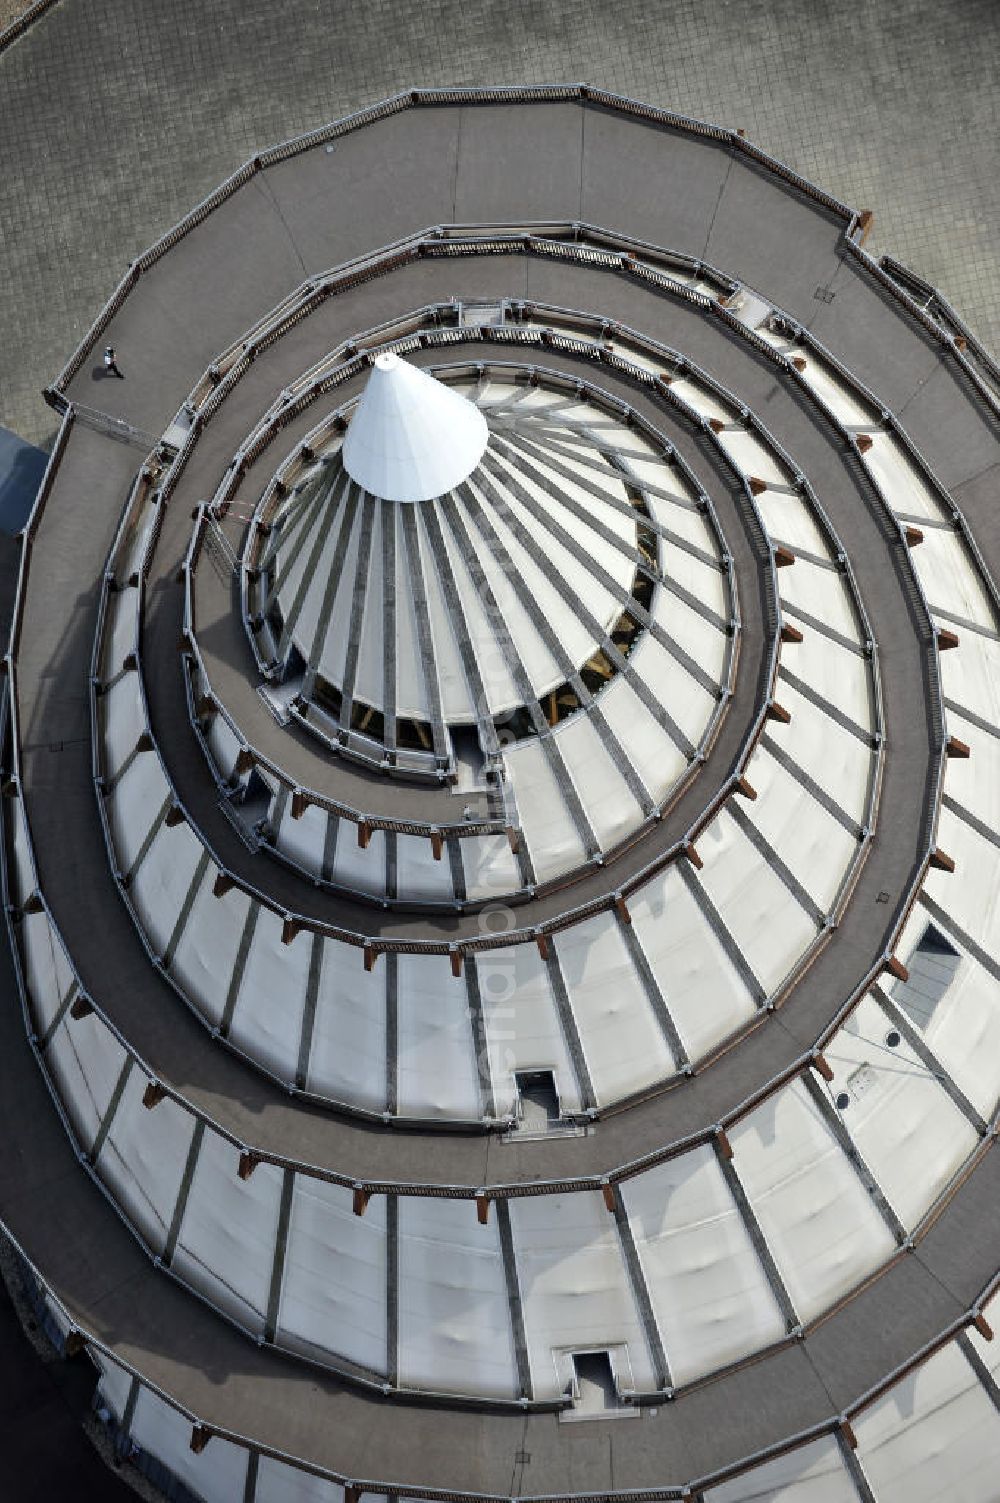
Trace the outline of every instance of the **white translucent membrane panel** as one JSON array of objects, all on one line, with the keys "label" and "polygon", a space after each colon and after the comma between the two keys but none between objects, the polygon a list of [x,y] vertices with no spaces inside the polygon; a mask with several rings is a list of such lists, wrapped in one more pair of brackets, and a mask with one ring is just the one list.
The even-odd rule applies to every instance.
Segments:
[{"label": "white translucent membrane panel", "polygon": [[386,1108],[386,1017],[385,1002],[386,966],[380,961],[369,973],[364,970],[362,949],[328,939],[324,942],[306,1080],[308,1090],[377,1111]]},{"label": "white translucent membrane panel", "polygon": [[[597,529],[601,527],[616,536],[628,551],[635,549],[635,514],[607,504],[593,495],[586,486],[596,484],[603,494],[621,502],[627,499],[623,481],[607,465],[601,473],[589,467],[576,466],[574,479],[563,472],[574,467],[558,455],[552,456],[562,468],[557,472],[536,449],[529,454],[522,450],[512,451],[494,439],[490,449],[512,468],[517,477],[539,501],[545,512],[560,527],[573,529],[574,535],[588,552],[596,556],[603,545],[602,562],[621,582],[630,577],[633,566],[622,557],[621,551],[608,543]],[[583,516],[574,514],[573,506],[582,510]],[[543,447],[549,441],[543,437]]]},{"label": "white translucent membrane panel", "polygon": [[779,1456],[724,1484],[704,1491],[705,1503],[858,1503],[858,1494],[844,1466],[838,1444],[832,1437],[824,1436],[787,1454]]},{"label": "white translucent membrane panel", "polygon": [[869,423],[874,425],[881,421],[880,412],[874,404],[867,402],[847,383],[839,375],[834,368],[803,348],[794,352],[796,358],[805,361],[805,369],[801,372],[803,380],[823,405],[843,424],[853,426]]},{"label": "white translucent membrane panel", "polygon": [[756,506],[771,541],[784,543],[794,550],[802,549],[824,558],[833,558],[833,548],[827,536],[820,526],[813,508],[798,494],[790,495],[783,491],[767,489],[755,497]]},{"label": "white translucent membrane panel", "polygon": [[[799,560],[793,565],[782,569],[778,575],[780,592],[782,600],[825,623],[853,642],[863,644],[866,635],[862,630],[846,580],[840,573],[808,564],[806,560]],[[803,631],[810,629],[807,623],[802,626]],[[790,657],[789,666],[795,666]]]},{"label": "white translucent membrane panel", "polygon": [[133,522],[121,544],[115,570],[117,579],[127,580],[141,565],[147,547],[150,534],[158,509],[151,500],[146,502]]},{"label": "white translucent membrane panel", "polygon": [[491,1215],[487,1226],[479,1226],[473,1201],[399,1197],[398,1314],[398,1372],[401,1387],[510,1399],[518,1394],[510,1309],[496,1215]]},{"label": "white translucent membrane panel", "polygon": [[[555,727],[552,736],[596,835],[603,849],[611,849],[642,823],[645,815],[586,710],[585,711],[571,716]],[[627,745],[623,750],[628,755]]]},{"label": "white translucent membrane panel", "polygon": [[736,1169],[800,1319],[806,1322],[818,1316],[892,1255],[895,1246],[890,1231],[873,1204],[870,1195],[800,1081],[784,1087],[729,1131]]},{"label": "white translucent membrane panel", "polygon": [[727,455],[747,477],[757,477],[768,483],[789,484],[793,477],[767,443],[750,431],[722,431],[717,436],[719,444]]},{"label": "white translucent membrane panel", "polygon": [[956,736],[971,748],[970,758],[950,758],[946,765],[944,791],[991,828],[1000,830],[1000,734],[993,735],[950,708],[946,711],[947,733]]},{"label": "white translucent membrane panel", "polygon": [[222,713],[216,713],[210,719],[207,731],[207,744],[216,768],[221,779],[226,782],[232,775],[238,755],[242,747],[242,742]]},{"label": "white translucent membrane panel", "polygon": [[476,716],[475,695],[466,677],[447,599],[438,566],[438,550],[428,533],[421,506],[414,507],[434,656],[433,669],[436,673],[444,717],[466,723],[473,723]]},{"label": "white translucent membrane panel", "polygon": [[909,557],[919,577],[931,609],[939,608],[965,618],[986,630],[995,630],[997,625],[996,615],[979,569],[959,533],[929,526],[924,531],[924,541],[910,550]]},{"label": "white translucent membrane panel", "polygon": [[149,1081],[144,1072],[135,1067],[130,1074],[95,1168],[132,1225],[156,1255],[163,1251],[194,1131],[195,1118],[170,1098],[163,1099],[152,1111],[144,1107],[142,1098]]},{"label": "white translucent membrane panel", "polygon": [[[382,503],[366,498],[366,506],[372,509],[372,527],[369,564],[359,639],[359,647],[354,690],[355,699],[379,709],[384,708],[385,660],[384,647],[385,625],[385,595],[383,572]],[[389,525],[393,526],[394,516],[389,512]]]},{"label": "white translucent membrane panel", "polygon": [[155,820],[172,792],[157,755],[153,752],[145,752],[138,755],[123,772],[106,801],[113,845],[122,873],[129,870]]},{"label": "white translucent membrane panel", "polygon": [[515,1077],[516,1072],[551,1071],[563,1113],[571,1113],[581,1110],[579,1088],[564,1037],[549,982],[547,967],[534,944],[524,944],[481,952],[476,958],[481,1002],[497,1116],[513,1113],[517,1095]]},{"label": "white translucent membrane panel", "polygon": [[[488,488],[489,475],[481,483],[474,474],[469,485],[481,504],[483,523],[497,536],[510,558],[514,571],[505,584],[500,570],[495,571],[498,596],[512,636],[537,693],[562,683],[565,675],[551,654],[542,655],[534,615],[541,610],[568,656],[576,663],[584,662],[594,651],[594,637],[573,609],[572,594],[563,587],[561,568],[547,557],[548,536],[532,524],[526,530],[537,552],[531,552],[524,546],[511,524],[519,515],[507,510],[507,494],[500,481]],[[583,598],[589,607],[594,603],[586,593]]]},{"label": "white translucent membrane panel", "polygon": [[623,937],[615,912],[604,912],[558,933],[554,945],[599,1106],[631,1094],[674,1073],[676,1066]]},{"label": "white translucent membrane panel", "polygon": [[1000,1471],[1000,1416],[958,1345],[951,1342],[850,1421],[858,1440],[857,1456],[878,1503],[993,1503],[997,1500]]},{"label": "white translucent membrane panel", "polygon": [[[717,537],[701,510],[691,509],[694,495],[680,471],[675,467],[664,468],[660,464],[650,465],[630,459],[630,466],[640,484],[644,481],[658,490],[646,489],[643,493],[651,518],[674,534],[709,554],[716,554],[720,551]],[[660,543],[661,549],[677,549],[677,544],[665,537]],[[713,596],[717,593],[713,587]]]},{"label": "white translucent membrane panel", "polygon": [[338,831],[333,866],[333,878],[337,884],[380,896],[385,894],[385,833],[381,830],[373,831],[366,849],[358,845],[358,825],[342,818]]},{"label": "white translucent membrane panel", "polygon": [[133,589],[112,591],[108,596],[104,627],[100,671],[106,681],[123,671],[126,657],[135,650],[137,639],[138,591]]},{"label": "white translucent membrane panel", "polygon": [[425,680],[413,590],[414,567],[408,551],[403,525],[403,508],[394,505],[395,531],[396,649],[395,675],[396,709],[397,716],[427,720],[431,718],[430,700]]},{"label": "white translucent membrane panel", "polygon": [[214,865],[209,863],[174,951],[169,974],[203,1015],[215,1026],[221,1021],[251,901],[248,895],[235,887],[217,899],[213,890],[218,873]]},{"label": "white translucent membrane panel", "polygon": [[290,944],[282,944],[282,918],[261,906],[254,929],[236,1001],[229,1036],[232,1043],[282,1078],[294,1078],[298,1062],[303,1014],[314,936],[301,930]]},{"label": "white translucent membrane panel", "polygon": [[46,1064],[51,1072],[57,1092],[83,1149],[90,1148],[105,1114],[126,1059],[126,1051],[111,1031],[95,1012],[82,1019],[73,1019],[69,1014],[53,1035],[45,1055]]},{"label": "white translucent membrane panel", "polygon": [[102,732],[102,771],[106,779],[112,779],[117,774],[125,761],[134,751],[140,736],[148,727],[141,695],[139,675],[134,671],[124,674],[108,688],[98,701],[100,721]]},{"label": "white translucent membrane panel", "polygon": [[[261,1456],[259,1462],[254,1503],[343,1503],[344,1489],[338,1484],[305,1472],[291,1465],[270,1457]],[[372,1498],[372,1503],[384,1503],[384,1497]]]},{"label": "white translucent membrane panel", "polygon": [[712,1149],[701,1146],[622,1183],[621,1191],[675,1386],[680,1386],[777,1341],[786,1334],[783,1318]]},{"label": "white translucent membrane panel", "polygon": [[[663,586],[656,586],[651,607],[651,617],[669,636],[714,682],[720,682],[723,672],[727,639],[725,632]],[[719,590],[722,599],[713,599],[723,577],[719,569],[706,565],[683,550],[668,544],[665,570],[699,600],[711,606],[726,621],[730,615],[723,590]]]},{"label": "white translucent membrane panel", "polygon": [[123,1416],[132,1382],[131,1375],[122,1367],[104,1354],[89,1347],[89,1352],[100,1373],[99,1390],[101,1397],[118,1420]]},{"label": "white translucent membrane panel", "polygon": [[967,630],[956,628],[961,642],[957,650],[946,651],[938,656],[943,692],[945,697],[970,710],[993,726],[1000,726],[1000,643]]},{"label": "white translucent membrane panel", "polygon": [[[1000,990],[991,975],[973,957],[963,954],[943,993],[932,1002],[928,999],[929,1017],[918,1020],[925,1042],[981,1115],[989,1121],[1000,1098]],[[914,974],[910,959],[924,933],[929,917],[920,904],[913,909],[895,949]],[[912,1003],[911,987],[896,982],[891,989],[897,1002],[908,992]],[[962,952],[961,944],[948,936],[956,951]]]},{"label": "white translucent membrane panel", "polygon": [[758,795],[755,801],[740,800],[738,807],[761,833],[824,914],[829,912],[851,862],[859,848],[858,840],[806,790],[772,755],[765,746],[758,746],[747,767],[747,778]]},{"label": "white translucent membrane panel", "polygon": [[[428,505],[434,507],[454,581],[467,635],[480,673],[490,713],[495,715],[514,708],[523,703],[523,696],[515,683],[497,634],[501,627],[483,597],[482,590],[465,563],[465,541],[457,543],[444,513],[432,501]],[[497,572],[494,566],[489,572],[489,579]]]},{"label": "white translucent membrane panel", "polygon": [[626,1345],[629,1373],[618,1373],[621,1386],[647,1392],[654,1390],[656,1380],[639,1316],[629,1284],[614,1221],[599,1193],[582,1192],[564,1195],[546,1195],[510,1200],[510,1211],[529,1362],[535,1398],[558,1398],[562,1388],[556,1361],[557,1354],[575,1350],[602,1349]]},{"label": "white translucent membrane panel", "polygon": [[717,702],[716,698],[690,675],[680,662],[647,631],[641,631],[629,657],[629,662],[636,674],[644,680],[647,688],[666,710],[694,747],[698,744]]},{"label": "white translucent membrane panel", "polygon": [[75,976],[62,944],[51,923],[47,912],[24,914],[18,932],[20,938],[24,972],[34,1030],[40,1035],[45,1031],[63,1001],[75,986]]},{"label": "white translucent membrane panel", "polygon": [[[617,599],[563,540],[564,535],[586,547],[592,547],[602,566],[622,589],[630,589],[635,566],[632,560],[587,529],[584,535],[579,521],[563,507],[553,510],[545,489],[526,475],[518,462],[512,462],[504,455],[498,455],[503,474],[496,484],[501,487],[510,510],[530,536],[544,569],[552,577],[564,580],[571,591],[582,598],[601,622],[610,623],[620,609]],[[529,497],[533,505],[526,504],[513,493],[513,484]]]},{"label": "white translucent membrane panel", "polygon": [[440,860],[434,859],[431,841],[427,837],[399,834],[396,838],[396,870],[397,896],[402,899],[421,899],[437,901],[450,901],[455,898],[447,847],[443,849]]},{"label": "white translucent membrane panel", "polygon": [[288,798],[277,833],[276,846],[279,851],[311,874],[318,874],[322,871],[323,856],[330,816],[327,810],[317,805],[308,805],[299,818],[294,818],[292,812],[292,799]]},{"label": "white translucent membrane panel", "polygon": [[[478,562],[489,581],[504,622],[537,697],[563,682],[565,675],[536,626],[537,592],[545,586],[544,578],[537,568],[529,576],[503,568],[490,550],[486,539],[492,539],[492,530],[477,501],[469,508],[460,497],[460,515]],[[556,609],[566,610],[550,581],[544,599]],[[512,561],[519,565],[524,563],[521,554],[515,560],[512,552]],[[505,541],[510,552],[511,541],[508,537]],[[574,623],[573,629],[579,632],[579,627]]]},{"label": "white translucent membrane panel", "polygon": [[542,881],[576,867],[586,861],[587,855],[583,842],[543,748],[537,739],[529,739],[504,749],[502,754],[509,782],[513,791],[520,824],[538,881]]},{"label": "white translucent membrane panel", "polygon": [[842,1111],[843,1122],[866,1163],[908,1231],[916,1225],[980,1141],[976,1131],[935,1078],[903,1042],[891,1050],[884,1041],[893,1024],[871,996],[867,995],[823,1051],[835,1074],[829,1092],[848,1094],[851,1103]]},{"label": "white translucent membrane panel", "polygon": [[625,751],[651,796],[657,802],[661,802],[687,766],[687,759],[624,676],[616,675],[601,693],[597,704],[609,727]]},{"label": "white translucent membrane panel", "polygon": [[460,839],[460,848],[467,897],[471,899],[489,898],[519,889],[522,885],[521,874],[506,835],[485,835]]},{"label": "white translucent membrane panel", "polygon": [[920,516],[930,519],[942,519],[949,514],[926,479],[911,460],[898,440],[891,432],[871,432],[872,446],[862,458],[882,492],[890,508],[897,513]]},{"label": "white translucent membrane panel", "polygon": [[872,748],[807,699],[786,680],[778,678],[776,700],[791,714],[790,724],[770,723],[766,731],[777,745],[834,800],[844,812],[861,824],[865,821],[872,770]]},{"label": "white translucent membrane panel", "polygon": [[671,381],[671,393],[679,398],[701,416],[718,419],[725,423],[738,421],[738,413],[704,386],[688,377]]},{"label": "white translucent membrane panel", "polygon": [[8,895],[9,901],[20,904],[36,889],[36,880],[33,856],[27,826],[21,793],[15,799],[4,800],[4,809],[12,837],[14,861],[7,866]]},{"label": "white translucent membrane panel", "polygon": [[298,1173],[293,1190],[277,1324],[277,1342],[309,1356],[322,1358],[333,1354],[372,1373],[386,1373],[386,1360],[386,1200],[379,1195],[370,1201],[363,1216],[353,1215],[351,1189]]},{"label": "white translucent membrane panel", "polygon": [[208,1299],[256,1335],[263,1333],[273,1266],[283,1171],[268,1163],[259,1164],[245,1181],[238,1177],[239,1149],[211,1130],[205,1132],[194,1173],[171,1266],[179,1278],[205,1295]]},{"label": "white translucent membrane panel", "polygon": [[675,864],[656,875],[628,900],[634,932],[646,956],[689,1057],[696,1061],[756,1014],[755,1004]]},{"label": "white translucent membrane panel", "polygon": [[955,871],[928,870],[923,889],[942,906],[955,923],[993,957],[1000,956],[1000,848],[985,838],[946,807],[941,807],[936,842],[955,862]]},{"label": "white translucent membrane panel", "polygon": [[201,841],[185,820],[172,827],[162,823],[145,857],[134,874],[129,893],[153,954],[162,956],[166,951],[182,908],[196,874],[198,864],[205,852]]},{"label": "white translucent membrane panel", "polygon": [[[335,661],[342,667],[345,642],[333,640],[331,654],[327,655],[326,644],[332,642],[329,631],[318,641],[324,602],[329,606],[328,587],[333,589],[332,615],[339,613],[341,626],[348,621],[356,567],[361,508],[356,506],[352,518],[345,502],[340,499],[325,503],[312,513],[300,547],[296,550],[297,539],[292,540],[287,551],[279,552],[276,575],[277,595],[286,629],[301,590],[301,603],[293,628],[294,638],[307,662],[316,652],[320,670],[329,677]],[[331,580],[343,534],[346,538],[339,578]],[[343,483],[336,494],[342,497],[347,490]],[[332,681],[340,682],[340,671]]]},{"label": "white translucent membrane panel", "polygon": [[471,1120],[481,1116],[477,1066],[465,979],[452,977],[448,956],[399,954],[397,997],[397,1102],[400,1115]]},{"label": "white translucent membrane panel", "polygon": [[814,921],[724,808],[698,838],[697,850],[705,866],[695,875],[765,992],[770,996],[779,986],[816,937],[818,930]]},{"label": "white translucent membrane panel", "polygon": [[140,1389],[131,1427],[131,1438],[140,1448],[159,1460],[204,1503],[229,1503],[243,1496],[249,1456],[246,1448],[215,1436],[199,1455],[190,1449],[192,1422],[144,1387]]},{"label": "white translucent membrane panel", "polygon": [[[815,628],[802,624],[802,643],[782,645],[782,663],[865,731],[874,731],[874,696],[870,660],[859,651],[854,651],[833,640]],[[779,575],[779,585],[794,570],[784,569]],[[805,568],[799,560],[793,569]]]}]

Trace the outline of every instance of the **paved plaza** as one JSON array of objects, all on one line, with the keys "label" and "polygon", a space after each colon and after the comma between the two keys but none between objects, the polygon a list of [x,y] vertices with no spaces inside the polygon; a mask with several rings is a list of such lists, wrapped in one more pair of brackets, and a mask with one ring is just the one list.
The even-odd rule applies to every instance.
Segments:
[{"label": "paved plaza", "polygon": [[1000,9],[993,0],[831,0],[820,6],[801,0],[564,0],[428,0],[417,6],[396,0],[323,4],[318,0],[161,0],[60,0],[0,56],[0,421],[35,443],[50,441],[56,427],[38,392],[57,373],[130,261],[213,186],[256,150],[409,86],[583,80],[692,115],[744,128],[750,138],[844,201],[876,211],[874,249],[890,252],[938,287],[993,349],[1000,345],[1000,161],[995,61],[1000,49]]}]

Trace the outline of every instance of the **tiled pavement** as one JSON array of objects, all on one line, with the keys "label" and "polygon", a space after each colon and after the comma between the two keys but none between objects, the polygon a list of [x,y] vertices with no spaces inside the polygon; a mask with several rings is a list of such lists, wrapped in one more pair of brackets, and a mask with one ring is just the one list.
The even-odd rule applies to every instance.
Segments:
[{"label": "tiled pavement", "polygon": [[1000,6],[993,0],[469,0],[158,0],[61,0],[0,56],[0,420],[35,442],[49,437],[55,425],[37,392],[60,367],[131,258],[254,150],[412,84],[585,80],[746,130],[751,138],[854,206],[876,210],[875,247],[890,251],[936,284],[994,349],[1000,346],[1000,149],[996,60],[1000,52]]}]

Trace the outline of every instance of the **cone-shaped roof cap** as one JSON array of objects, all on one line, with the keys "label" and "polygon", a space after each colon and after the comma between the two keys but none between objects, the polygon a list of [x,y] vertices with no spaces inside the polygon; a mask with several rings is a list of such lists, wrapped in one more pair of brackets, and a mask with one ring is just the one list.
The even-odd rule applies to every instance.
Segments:
[{"label": "cone-shaped roof cap", "polygon": [[352,419],[343,447],[343,462],[348,474],[371,495],[403,503],[421,501],[442,495],[463,481],[476,468],[490,436],[483,414],[471,402],[430,375],[389,352],[378,356]]}]

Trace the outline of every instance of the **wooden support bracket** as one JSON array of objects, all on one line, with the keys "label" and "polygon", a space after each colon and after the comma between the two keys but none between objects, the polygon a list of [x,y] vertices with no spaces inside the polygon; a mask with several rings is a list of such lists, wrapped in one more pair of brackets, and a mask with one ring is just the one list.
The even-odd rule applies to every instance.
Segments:
[{"label": "wooden support bracket", "polygon": [[767,488],[767,483],[763,480],[757,477],[750,477],[749,482],[749,487],[751,494],[755,497],[763,493]]},{"label": "wooden support bracket", "polygon": [[237,1170],[238,1178],[245,1182],[250,1178],[260,1161],[257,1155],[248,1150],[240,1153]]},{"label": "wooden support bracket", "polygon": [[885,962],[885,969],[895,978],[905,983],[909,980],[909,972],[906,966],[895,956],[889,956]]},{"label": "wooden support bracket", "polygon": [[870,435],[864,434],[856,435],[855,441],[857,449],[860,454],[864,454],[871,450],[873,446],[873,440]]},{"label": "wooden support bracket", "polygon": [[945,748],[946,754],[949,758],[966,759],[970,757],[970,748],[967,743],[954,736],[950,736]]},{"label": "wooden support bracket", "polygon": [[294,790],[291,801],[291,816],[293,820],[300,820],[309,806],[309,801],[307,796],[302,790]]},{"label": "wooden support bracket", "polygon": [[376,957],[376,952],[374,946],[370,944],[366,944],[363,948],[364,964],[364,968],[367,973],[373,970]]},{"label": "wooden support bracket", "polygon": [[94,1012],[94,1008],[92,1002],[85,996],[81,995],[76,998],[72,1004],[70,1010],[70,1015],[73,1020],[80,1021],[86,1018]]},{"label": "wooden support bracket", "polygon": [[139,737],[136,744],[136,751],[140,753],[153,752],[154,746],[150,733],[144,731]]},{"label": "wooden support bracket", "polygon": [[613,1213],[616,1208],[616,1196],[614,1186],[609,1182],[604,1182],[601,1187],[604,1204],[609,1213]]},{"label": "wooden support bracket", "polygon": [[811,1065],[825,1082],[829,1083],[834,1080],[834,1072],[821,1051],[816,1051],[812,1056],[810,1060]]},{"label": "wooden support bracket", "polygon": [[865,209],[859,215],[856,228],[856,245],[863,246],[870,233],[874,220],[873,210]]},{"label": "wooden support bracket", "polygon": [[930,867],[934,869],[950,873],[955,871],[955,860],[938,848],[935,848],[931,853],[929,860]]},{"label": "wooden support bracket", "polygon": [[621,894],[616,894],[614,898],[614,903],[615,909],[621,922],[626,925],[631,925],[632,921],[630,912],[625,897]]},{"label": "wooden support bracket", "polygon": [[457,948],[451,948],[449,954],[452,976],[457,979],[461,977],[463,964],[463,952]]},{"label": "wooden support bracket", "polygon": [[145,1088],[142,1099],[143,1107],[148,1110],[153,1110],[165,1099],[166,1093],[165,1089],[159,1082],[151,1080]]},{"label": "wooden support bracket", "polygon": [[508,826],[506,832],[509,848],[512,854],[516,855],[519,849],[520,843],[520,839],[518,831],[512,827]]},{"label": "wooden support bracket", "polygon": [[733,1148],[726,1132],[720,1125],[715,1132],[716,1141],[720,1154],[725,1160],[730,1161],[733,1159]]},{"label": "wooden support bracket", "polygon": [[295,939],[301,926],[290,916],[286,915],[282,924],[281,943],[286,946],[291,944]]},{"label": "wooden support bracket", "polygon": [[368,848],[370,842],[372,831],[371,825],[366,821],[363,820],[358,823],[357,830],[357,844],[360,849],[364,850]]},{"label": "wooden support bracket", "polygon": [[709,426],[712,432],[717,434],[723,431],[726,425],[723,420],[715,417],[709,419]]},{"label": "wooden support bracket", "polygon": [[190,1440],[190,1450],[196,1454],[202,1453],[210,1440],[212,1432],[206,1425],[197,1422],[192,1428]]},{"label": "wooden support bracket", "polygon": [[783,724],[788,724],[791,719],[791,713],[776,701],[771,701],[767,708],[767,718]]},{"label": "wooden support bracket", "polygon": [[772,554],[774,562],[776,568],[788,567],[794,564],[796,560],[795,553],[783,546],[779,545],[773,548]]},{"label": "wooden support bracket", "polygon": [[178,804],[173,803],[168,810],[165,819],[165,823],[168,828],[173,828],[184,822],[185,817],[182,809]]},{"label": "wooden support bracket", "polygon": [[234,771],[237,776],[242,776],[251,771],[254,765],[254,760],[253,753],[247,748],[241,748],[237,755],[235,763]]},{"label": "wooden support bracket", "polygon": [[215,879],[213,886],[213,896],[218,899],[224,897],[232,888],[235,885],[234,878],[224,871],[219,871]]},{"label": "wooden support bracket", "polygon": [[475,1199],[478,1225],[479,1224],[484,1226],[488,1224],[489,1216],[489,1207],[490,1203],[488,1195],[484,1191],[476,1192]]},{"label": "wooden support bracket", "polygon": [[800,373],[804,371],[807,367],[807,363],[803,356],[791,356],[790,363],[795,370]]},{"label": "wooden support bracket", "polygon": [[734,787],[734,791],[751,801],[756,800],[758,796],[757,791],[745,776],[741,775],[735,780]]},{"label": "wooden support bracket", "polygon": [[443,838],[440,831],[434,830],[430,835],[432,855],[435,861],[441,861],[443,852]]},{"label": "wooden support bracket", "polygon": [[938,628],[936,636],[938,650],[942,652],[956,648],[959,646],[960,639],[956,633],[950,630],[942,628]]},{"label": "wooden support bracket", "polygon": [[687,842],[683,848],[682,853],[691,863],[695,870],[701,870],[704,864],[695,846],[692,842]]},{"label": "wooden support bracket", "polygon": [[846,1418],[842,1418],[840,1422],[840,1432],[846,1444],[852,1451],[857,1450],[858,1446],[857,1438],[852,1426]]},{"label": "wooden support bracket", "polygon": [[545,962],[549,957],[550,949],[548,936],[541,932],[536,932],[535,937],[536,943],[541,959]]},{"label": "wooden support bracket", "polygon": [[365,1214],[370,1198],[371,1191],[360,1185],[354,1185],[352,1209],[355,1216],[361,1217]]},{"label": "wooden support bracket", "polygon": [[906,525],[904,529],[904,535],[907,545],[912,548],[921,544],[924,540],[924,533],[920,528],[910,525]]},{"label": "wooden support bracket", "polygon": [[993,1330],[982,1311],[976,1311],[973,1317],[972,1324],[980,1336],[987,1341],[992,1341],[994,1336]]}]

